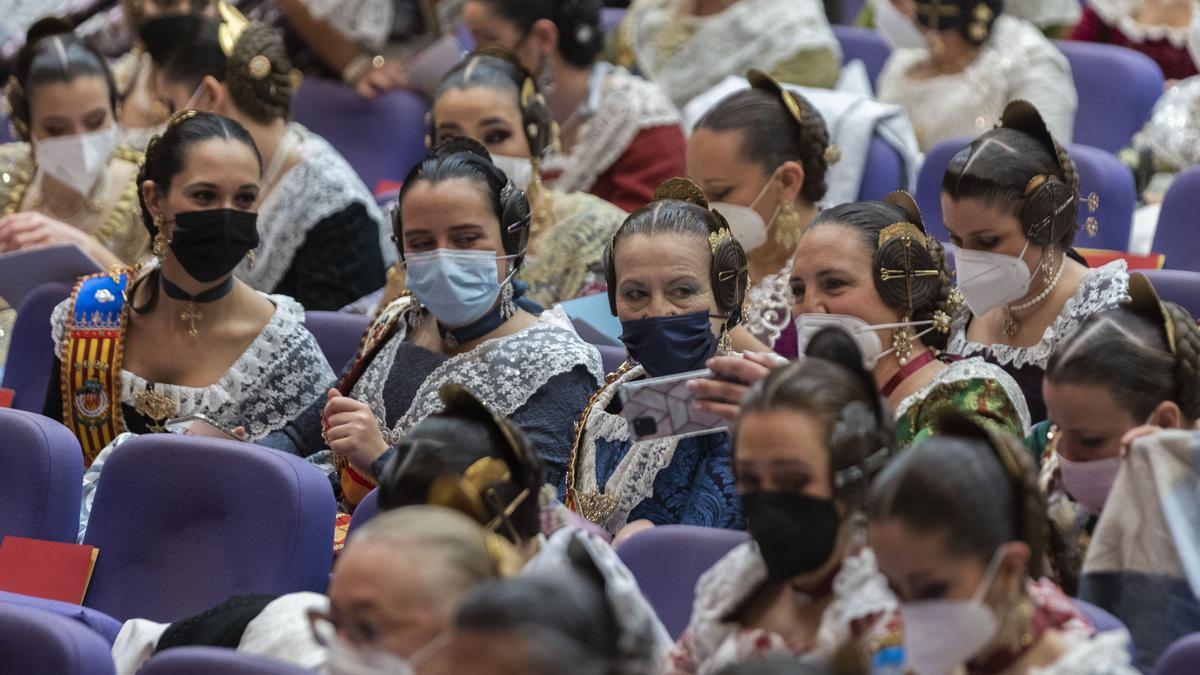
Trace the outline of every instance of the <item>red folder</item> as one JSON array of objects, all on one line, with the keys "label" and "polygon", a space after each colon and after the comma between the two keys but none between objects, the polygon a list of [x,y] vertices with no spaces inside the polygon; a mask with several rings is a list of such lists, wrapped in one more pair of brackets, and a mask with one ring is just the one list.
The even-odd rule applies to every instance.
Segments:
[{"label": "red folder", "polygon": [[0,388],[0,408],[11,408],[15,392],[13,389]]},{"label": "red folder", "polygon": [[92,546],[53,542],[7,535],[0,544],[0,590],[76,604],[81,604],[93,571],[98,549]]}]

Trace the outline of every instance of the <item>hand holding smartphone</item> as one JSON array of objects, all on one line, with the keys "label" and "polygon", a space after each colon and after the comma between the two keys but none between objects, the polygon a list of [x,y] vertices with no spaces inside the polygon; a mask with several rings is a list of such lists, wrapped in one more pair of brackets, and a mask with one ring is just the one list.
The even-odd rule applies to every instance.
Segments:
[{"label": "hand holding smartphone", "polygon": [[224,429],[207,417],[201,414],[197,414],[172,419],[165,422],[164,427],[169,432],[184,435],[202,436],[230,440],[244,441],[245,439],[236,435],[233,431]]},{"label": "hand holding smartphone", "polygon": [[687,385],[691,380],[715,377],[711,370],[701,370],[633,382],[623,385],[620,394],[622,398],[623,414],[636,440],[640,441],[674,437],[683,438],[727,431],[728,424],[719,416],[700,410],[695,404],[700,395]]}]

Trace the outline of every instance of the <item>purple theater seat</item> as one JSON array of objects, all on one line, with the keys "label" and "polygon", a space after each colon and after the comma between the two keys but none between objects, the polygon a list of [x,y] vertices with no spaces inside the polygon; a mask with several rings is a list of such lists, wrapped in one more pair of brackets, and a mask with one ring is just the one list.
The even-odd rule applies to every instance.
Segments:
[{"label": "purple theater seat", "polygon": [[54,308],[71,293],[72,284],[55,282],[42,285],[24,297],[18,307],[18,314],[12,333],[8,357],[1,386],[15,391],[12,408],[34,412],[42,412],[53,362],[54,350],[50,329],[50,317]]},{"label": "purple theater seat", "polygon": [[109,644],[95,632],[73,620],[47,612],[0,603],[0,663],[4,672],[18,674],[52,673],[56,675],[107,675],[115,672]]},{"label": "purple theater seat", "polygon": [[336,374],[340,373],[350,362],[356,354],[362,338],[370,323],[370,317],[342,312],[322,311],[306,311],[306,327],[315,337],[325,357]]},{"label": "purple theater seat", "polygon": [[0,606],[18,607],[52,613],[75,621],[93,630],[110,644],[114,642],[122,626],[121,622],[101,612],[75,604],[4,591],[0,591]]},{"label": "purple theater seat", "polygon": [[1194,675],[1200,667],[1200,633],[1193,633],[1175,641],[1164,651],[1155,664],[1154,675]]},{"label": "purple theater seat", "polygon": [[378,501],[378,487],[370,491],[361,501],[354,510],[347,532],[347,540],[359,528],[380,513],[380,509]]},{"label": "purple theater seat", "polygon": [[347,160],[373,193],[381,180],[403,181],[413,166],[426,156],[425,137],[427,133],[425,116],[429,109],[427,102],[418,94],[404,89],[388,92],[369,100],[359,97],[352,88],[340,82],[316,78],[307,78],[293,100],[291,111],[294,119],[330,142]]},{"label": "purple theater seat", "polygon": [[[873,88],[891,52],[891,48],[878,31],[849,25],[833,25],[832,30],[841,46],[843,54],[843,64],[856,60],[862,61],[866,69]],[[844,18],[846,24],[853,23],[854,17]]]},{"label": "purple theater seat", "polygon": [[635,576],[643,593],[672,637],[677,639],[687,626],[692,611],[696,584],[700,576],[732,549],[750,538],[745,532],[683,525],[669,525],[656,527],[636,534],[623,543],[617,551],[619,556]]},{"label": "purple theater seat", "polygon": [[932,235],[943,243],[949,241],[949,235],[944,226],[941,203],[941,185],[947,167],[951,159],[973,140],[969,138],[960,138],[940,142],[927,150],[924,161],[919,172],[915,198],[918,205],[928,234]]},{"label": "purple theater seat", "polygon": [[1188,310],[1194,318],[1200,318],[1200,272],[1164,269],[1165,270],[1140,270],[1151,282],[1160,298],[1177,304]]},{"label": "purple theater seat", "polygon": [[893,191],[905,188],[907,182],[904,163],[900,153],[877,135],[872,138],[866,162],[866,167],[860,186],[859,200],[881,200]]},{"label": "purple theater seat", "polygon": [[301,458],[259,446],[227,440],[166,434],[151,434],[133,438],[116,448],[106,462],[94,501],[84,542],[101,550],[84,604],[123,620],[136,617],[164,621],[199,613],[234,595],[251,593],[282,594],[298,591],[324,592],[331,571],[335,500],[326,474]]},{"label": "purple theater seat", "polygon": [[606,374],[614,373],[622,366],[627,359],[627,353],[625,348],[608,345],[593,345],[600,353],[603,369]]},{"label": "purple theater seat", "polygon": [[1176,176],[1164,198],[1151,250],[1165,254],[1164,266],[1170,269],[1200,271],[1200,237],[1196,236],[1197,217],[1200,212],[1200,167],[1191,167]]},{"label": "purple theater seat", "polygon": [[156,654],[144,664],[138,672],[139,675],[210,675],[218,673],[222,675],[277,675],[310,674],[315,672],[284,661],[257,655],[241,653],[232,649],[202,646],[168,648]]},{"label": "purple theater seat", "polygon": [[[1120,630],[1128,632],[1126,625],[1116,617],[1104,609],[1079,599],[1070,599],[1094,627],[1098,633]],[[1135,658],[1134,646],[1131,637],[1128,646],[1131,660]]]},{"label": "purple theater seat", "polygon": [[601,9],[600,28],[606,35],[616,30],[625,16],[626,10],[622,8],[610,7],[605,7]]},{"label": "purple theater seat", "polygon": [[38,414],[10,409],[0,409],[0,540],[9,535],[73,543],[77,538],[83,469],[82,450],[75,436],[61,424]]},{"label": "purple theater seat", "polygon": [[[1129,143],[1133,135],[1143,127],[1148,120],[1155,104],[1163,93],[1164,77],[1157,63],[1144,54],[1124,47],[1101,43],[1074,41],[1055,41],[1056,45],[1069,60],[1079,100],[1075,121],[1073,142],[1093,146],[1114,153]],[[1114,101],[1114,92],[1119,92],[1119,101]]]}]

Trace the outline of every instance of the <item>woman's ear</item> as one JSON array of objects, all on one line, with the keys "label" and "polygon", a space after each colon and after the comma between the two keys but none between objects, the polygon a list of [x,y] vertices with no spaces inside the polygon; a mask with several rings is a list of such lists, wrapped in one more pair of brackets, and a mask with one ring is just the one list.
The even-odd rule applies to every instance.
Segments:
[{"label": "woman's ear", "polygon": [[1150,418],[1150,424],[1165,429],[1176,429],[1183,428],[1184,424],[1182,411],[1174,401],[1167,400],[1160,403],[1155,409]]},{"label": "woman's ear", "polygon": [[557,27],[554,22],[548,19],[540,19],[533,24],[530,30],[530,40],[536,44],[540,53],[546,55],[550,55],[556,53],[558,49],[560,35]]},{"label": "woman's ear", "polygon": [[207,74],[203,79],[193,103],[193,109],[227,115],[226,111],[228,95],[225,86],[214,77]]},{"label": "woman's ear", "polygon": [[806,175],[803,167],[799,162],[793,161],[787,161],[780,166],[777,173],[778,178],[781,183],[781,197],[795,201],[800,198],[800,194],[803,187]]},{"label": "woman's ear", "polygon": [[155,183],[151,180],[145,180],[141,185],[141,193],[147,209],[153,218],[159,218],[162,214],[162,208],[158,191]]},{"label": "woman's ear", "polygon": [[1020,592],[1023,588],[1028,573],[1031,550],[1026,542],[1017,541],[1007,543],[1002,547],[1003,553],[998,554],[1003,556],[999,565],[993,587],[1002,589],[1006,593]]}]

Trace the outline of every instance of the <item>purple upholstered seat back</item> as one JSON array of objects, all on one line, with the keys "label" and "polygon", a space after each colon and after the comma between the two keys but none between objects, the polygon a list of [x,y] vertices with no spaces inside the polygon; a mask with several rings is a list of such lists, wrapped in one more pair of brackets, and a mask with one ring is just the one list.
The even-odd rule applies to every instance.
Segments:
[{"label": "purple upholstered seat back", "polygon": [[83,468],[82,451],[76,437],[64,426],[50,419],[34,413],[9,409],[0,409],[0,538],[10,535],[73,543],[77,535]]}]

